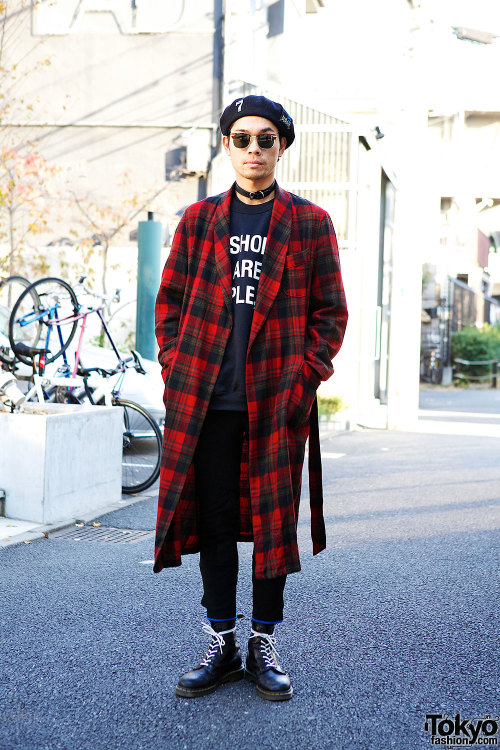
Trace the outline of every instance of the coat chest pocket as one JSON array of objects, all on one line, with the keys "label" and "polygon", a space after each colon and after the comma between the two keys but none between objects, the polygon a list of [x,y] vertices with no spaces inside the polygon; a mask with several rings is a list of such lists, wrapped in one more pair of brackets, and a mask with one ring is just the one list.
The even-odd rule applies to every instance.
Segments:
[{"label": "coat chest pocket", "polygon": [[288,253],[286,259],[280,293],[286,296],[301,297],[305,297],[307,293],[308,281],[309,262],[310,252],[308,248],[297,253]]}]

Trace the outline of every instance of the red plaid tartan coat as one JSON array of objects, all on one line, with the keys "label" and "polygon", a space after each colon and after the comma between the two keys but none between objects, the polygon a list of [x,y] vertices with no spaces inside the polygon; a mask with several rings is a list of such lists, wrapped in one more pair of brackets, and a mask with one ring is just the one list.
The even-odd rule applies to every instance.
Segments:
[{"label": "red plaid tartan coat", "polygon": [[[249,424],[248,439],[244,444],[241,471],[240,541],[254,541],[257,578],[269,578],[301,570],[296,533],[306,439],[310,436],[309,461],[313,555],[326,547],[323,513],[316,391],[319,383],[332,375],[332,359],[340,348],[347,320],[347,313],[335,234],[329,215],[322,209],[301,198],[277,188],[257,293],[247,355],[246,380]],[[164,398],[166,409],[155,548],[154,572],[181,564],[181,555],[199,551],[198,522],[193,456],[232,326],[232,284],[229,248],[230,191],[189,206],[179,223],[163,273],[156,305],[156,333],[165,387]]]}]

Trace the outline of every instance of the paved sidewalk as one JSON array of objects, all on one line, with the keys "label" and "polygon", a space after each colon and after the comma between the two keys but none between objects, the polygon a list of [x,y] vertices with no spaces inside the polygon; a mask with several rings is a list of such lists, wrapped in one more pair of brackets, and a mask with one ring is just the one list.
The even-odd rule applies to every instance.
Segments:
[{"label": "paved sidewalk", "polygon": [[488,389],[434,389],[428,388],[420,392],[420,403],[418,431],[437,434],[455,434],[500,437],[500,390]]},{"label": "paved sidewalk", "polygon": [[467,418],[475,418],[481,420],[490,418],[500,420],[500,389],[483,388],[479,389],[447,388],[427,386],[420,391],[419,405],[420,405],[420,417],[425,417],[427,413],[436,411],[451,418],[457,415],[462,415]]},{"label": "paved sidewalk", "polygon": [[7,545],[5,543],[17,543],[16,540],[21,541],[26,538],[28,533],[34,531],[39,528],[40,524],[33,522],[7,518],[0,516],[0,549]]}]

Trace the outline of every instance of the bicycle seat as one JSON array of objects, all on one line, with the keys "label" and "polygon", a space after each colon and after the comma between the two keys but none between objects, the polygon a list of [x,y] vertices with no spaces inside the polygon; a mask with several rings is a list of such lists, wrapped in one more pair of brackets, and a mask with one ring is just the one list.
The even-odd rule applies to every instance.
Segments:
[{"label": "bicycle seat", "polygon": [[32,358],[36,356],[45,354],[50,350],[45,347],[43,348],[30,347],[23,343],[25,342],[16,342],[13,348],[15,353],[24,356]]}]

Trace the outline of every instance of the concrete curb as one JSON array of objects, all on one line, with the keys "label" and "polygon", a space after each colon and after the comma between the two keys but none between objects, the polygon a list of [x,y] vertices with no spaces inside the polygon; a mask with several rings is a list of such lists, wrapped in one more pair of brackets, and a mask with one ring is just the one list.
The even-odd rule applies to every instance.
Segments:
[{"label": "concrete curb", "polygon": [[347,418],[342,420],[338,420],[320,421],[319,426],[319,432],[320,440],[330,438],[358,428],[352,423],[350,419]]}]

